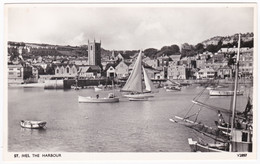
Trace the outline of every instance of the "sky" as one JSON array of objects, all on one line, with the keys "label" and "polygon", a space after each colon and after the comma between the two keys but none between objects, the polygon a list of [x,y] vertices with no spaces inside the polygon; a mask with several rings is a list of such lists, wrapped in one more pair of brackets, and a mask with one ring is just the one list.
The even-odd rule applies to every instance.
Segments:
[{"label": "sky", "polygon": [[242,7],[222,5],[208,6],[198,6],[194,5],[190,6],[185,5],[181,6],[166,4],[168,5],[104,5],[47,5],[11,5],[7,6],[7,40],[12,41],[36,43],[43,43],[59,45],[70,45],[74,46],[85,45],[91,40],[101,41],[101,47],[110,50],[136,50],[150,48],[154,48],[159,49],[164,46],[169,46],[175,44],[180,45],[184,43],[194,44],[193,45],[215,36],[225,36],[232,35],[236,33],[245,33],[254,31],[254,11],[252,6]]}]

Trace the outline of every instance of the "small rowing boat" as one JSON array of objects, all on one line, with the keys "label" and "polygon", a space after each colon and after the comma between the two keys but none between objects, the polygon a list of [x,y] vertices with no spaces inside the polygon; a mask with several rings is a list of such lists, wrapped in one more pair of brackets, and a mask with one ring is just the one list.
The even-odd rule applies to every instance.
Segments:
[{"label": "small rowing boat", "polygon": [[25,120],[21,120],[20,125],[22,125],[20,126],[24,128],[37,129],[44,128],[47,122],[43,121],[37,121]]}]

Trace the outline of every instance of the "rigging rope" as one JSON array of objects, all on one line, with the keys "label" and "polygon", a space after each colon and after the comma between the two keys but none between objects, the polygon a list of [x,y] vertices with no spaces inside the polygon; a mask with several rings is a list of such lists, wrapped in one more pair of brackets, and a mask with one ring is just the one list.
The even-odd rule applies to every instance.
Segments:
[{"label": "rigging rope", "polygon": [[[193,102],[192,104],[187,112],[184,117],[185,118],[190,118],[192,116],[196,115],[196,113],[190,116],[188,116],[188,115],[192,109],[195,104]],[[203,89],[203,90],[199,92],[199,94],[192,100],[195,100],[199,98],[204,92],[206,88]]]}]

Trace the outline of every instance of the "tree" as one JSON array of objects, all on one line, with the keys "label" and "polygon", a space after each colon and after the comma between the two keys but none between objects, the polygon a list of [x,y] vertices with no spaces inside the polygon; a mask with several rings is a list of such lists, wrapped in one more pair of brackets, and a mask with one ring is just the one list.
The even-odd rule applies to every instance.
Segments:
[{"label": "tree", "polygon": [[55,70],[53,66],[53,65],[48,64],[46,68],[46,74],[53,75],[55,74]]},{"label": "tree", "polygon": [[189,45],[188,43],[184,43],[183,45],[182,43],[181,54],[181,58],[187,56],[192,56],[196,55],[195,48],[193,45]]},{"label": "tree", "polygon": [[170,48],[173,53],[173,54],[177,54],[180,53],[180,49],[179,46],[174,44],[175,45],[171,45]]},{"label": "tree", "polygon": [[254,46],[253,39],[250,41],[245,42],[241,41],[241,47],[247,47],[252,48]]},{"label": "tree", "polygon": [[177,45],[173,45],[169,46],[165,46],[161,48],[160,53],[160,54],[164,54],[168,56],[176,54],[179,54],[180,52],[179,46]]},{"label": "tree", "polygon": [[213,45],[211,44],[207,46],[206,49],[208,51],[213,53],[217,52],[217,45]]},{"label": "tree", "polygon": [[234,52],[230,54],[229,53],[228,60],[228,66],[231,66],[235,64],[235,59],[233,57],[235,56],[235,52]]},{"label": "tree", "polygon": [[206,47],[206,50],[210,52],[215,53],[219,51],[221,49],[222,45],[222,41],[220,40],[217,45],[213,45],[211,44]]},{"label": "tree", "polygon": [[203,53],[205,49],[204,50],[204,45],[202,43],[198,43],[195,47],[195,51],[198,53]]},{"label": "tree", "polygon": [[157,49],[153,48],[149,48],[144,50],[144,55],[148,57],[153,58],[156,54],[158,51]]}]

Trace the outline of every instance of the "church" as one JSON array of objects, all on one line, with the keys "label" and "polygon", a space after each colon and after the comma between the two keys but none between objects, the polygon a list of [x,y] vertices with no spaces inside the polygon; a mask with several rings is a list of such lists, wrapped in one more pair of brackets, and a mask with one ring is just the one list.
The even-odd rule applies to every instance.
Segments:
[{"label": "church", "polygon": [[96,65],[101,67],[102,69],[101,60],[101,40],[99,43],[95,41],[95,38],[93,42],[89,42],[88,40],[88,65]]}]

